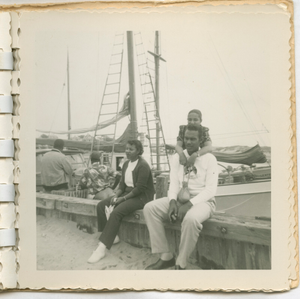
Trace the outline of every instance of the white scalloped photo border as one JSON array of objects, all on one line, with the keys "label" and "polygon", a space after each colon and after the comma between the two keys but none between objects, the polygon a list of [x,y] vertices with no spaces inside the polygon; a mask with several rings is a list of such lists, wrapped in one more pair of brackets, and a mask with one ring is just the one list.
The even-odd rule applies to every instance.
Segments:
[{"label": "white scalloped photo border", "polygon": [[[9,12],[0,13],[0,84],[0,182],[0,289],[17,288],[17,268],[16,251],[18,250],[16,240],[16,224],[15,185],[14,175],[16,172],[14,169],[17,161],[16,152],[16,141],[19,137],[18,131],[20,127],[19,122],[19,117],[13,115],[14,111],[13,95],[18,93],[19,71],[19,63],[13,61],[18,59],[17,50],[18,52],[18,40],[14,37],[18,34],[11,35],[12,32],[18,32],[18,28],[15,29],[12,20],[16,20],[17,14],[13,13],[13,17]],[[11,46],[15,47],[15,52]]]}]

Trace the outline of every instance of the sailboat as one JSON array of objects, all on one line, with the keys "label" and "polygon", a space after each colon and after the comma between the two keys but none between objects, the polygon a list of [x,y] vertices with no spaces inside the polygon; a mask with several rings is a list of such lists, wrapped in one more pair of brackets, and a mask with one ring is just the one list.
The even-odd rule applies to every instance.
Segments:
[{"label": "sailboat", "polygon": [[[270,234],[271,190],[271,182],[269,178],[264,180],[255,180],[236,183],[221,184],[218,188],[216,198],[218,210],[216,215],[205,223],[201,236],[202,240],[197,244],[196,257],[201,268],[205,269],[205,264],[212,263],[207,268],[215,267],[221,269],[216,263],[216,256],[218,256],[214,250],[203,250],[203,248],[219,248],[229,262],[225,262],[227,268],[250,269],[270,269]],[[120,92],[119,83],[111,82],[111,76],[120,76],[119,71],[115,72],[110,69],[106,82],[106,86],[115,86],[118,92],[105,90],[103,94],[102,102],[96,125],[82,130],[94,131],[94,141],[88,142],[66,140],[65,145],[69,147],[75,147],[87,150],[107,150],[110,154],[110,159],[112,166],[117,157],[115,153],[119,151],[129,138],[144,138],[148,140],[150,149],[152,166],[161,173],[162,156],[166,156],[164,163],[168,164],[168,157],[167,152],[173,148],[165,144],[156,97],[160,91],[154,91],[153,78],[148,71],[140,73],[141,83],[144,87],[143,92],[146,126],[149,136],[138,135],[138,130],[135,105],[136,103],[135,92],[133,48],[133,33],[127,31],[129,71],[129,96],[125,95],[122,108],[118,110],[120,99]],[[80,196],[75,192],[54,191],[47,195],[37,193],[37,213],[52,217],[56,215],[64,219],[70,219],[76,222],[81,227],[86,227],[88,232],[93,232],[96,225],[96,202],[88,199],[75,198]],[[149,247],[149,239],[142,211],[138,211],[122,220],[120,231],[120,239],[135,246],[142,247]],[[217,160],[229,163],[244,163],[250,165],[266,160],[258,145],[247,152],[232,155],[216,152]],[[168,237],[172,242],[175,250],[177,250],[180,230],[180,226],[166,224]],[[116,125],[118,118],[130,115],[130,122],[121,137],[115,139],[116,131]],[[235,265],[236,259],[240,260],[240,256],[248,256],[251,251],[251,258],[256,261],[256,256],[263,256],[263,262],[253,263],[249,266],[240,266],[238,260]],[[102,134],[100,144],[96,142],[97,131],[107,126],[114,122],[112,134]],[[39,138],[37,142],[51,145],[55,141],[45,138]],[[104,112],[103,107],[111,105],[117,106],[114,112]],[[112,101],[108,103],[105,99],[113,95],[118,98],[118,104]],[[69,134],[76,134],[79,130],[70,130],[56,133]],[[112,54],[116,57],[123,59],[123,51]],[[160,52],[154,52],[156,58],[161,61]],[[139,56],[145,58],[144,54],[137,52]],[[157,192],[162,193],[162,188],[157,188]],[[140,60],[138,68],[144,65]],[[121,63],[112,62],[115,67]],[[158,137],[154,134],[159,130]],[[106,114],[106,119],[102,118]],[[237,215],[233,217],[227,215]],[[251,218],[246,216],[256,216]],[[229,252],[230,258],[227,258]]]},{"label": "sailboat", "polygon": [[[160,171],[162,167],[164,171],[169,170],[169,162],[161,123],[159,115],[158,103],[159,99],[159,85],[158,74],[159,60],[165,61],[159,54],[158,35],[156,31],[157,40],[155,52],[150,52],[154,57],[156,66],[155,91],[149,69],[145,51],[142,47],[141,33],[127,32],[128,77],[129,79],[129,92],[124,96],[122,108],[119,109],[121,94],[121,79],[124,51],[124,38],[123,34],[116,34],[113,46],[111,58],[96,125],[86,128],[71,130],[69,125],[67,131],[57,131],[52,133],[59,134],[82,134],[88,132],[94,132],[92,142],[73,141],[68,138],[65,143],[66,146],[81,149],[93,151],[94,150],[103,151],[109,154],[110,163],[115,169],[118,164],[118,160],[124,156],[126,142],[130,139],[140,139],[149,150],[149,164],[151,164],[154,171]],[[137,60],[141,90],[145,112],[143,128],[144,132],[139,133],[138,128],[135,89],[136,85],[134,47],[136,51]],[[130,123],[120,137],[116,139],[116,130],[118,121],[127,116],[130,117]],[[53,145],[54,140],[41,138],[37,138],[37,143],[45,145]],[[99,130],[105,129],[107,131],[98,135]],[[69,115],[69,123],[70,124],[70,113]]]},{"label": "sailboat", "polygon": [[[69,138],[65,142],[66,147],[75,148],[88,151],[97,150],[106,153],[112,167],[118,170],[120,162],[125,156],[125,146],[128,139],[142,139],[145,145],[149,144],[150,154],[150,162],[156,175],[169,169],[169,160],[168,151],[175,148],[165,142],[159,111],[159,63],[166,60],[160,56],[159,32],[155,32],[155,52],[147,51],[154,58],[155,74],[151,74],[142,40],[141,33],[134,33],[130,31],[126,33],[127,44],[129,91],[124,97],[121,109],[119,109],[121,94],[120,90],[122,69],[124,54],[124,34],[116,34],[107,77],[96,125],[88,128],[71,130],[70,112],[68,120],[68,130],[54,133],[67,134]],[[256,180],[264,175],[256,174],[261,171],[257,168],[252,171],[254,180],[236,180],[245,177],[244,171],[221,174],[216,198],[221,211],[234,213],[235,209],[239,213],[240,209],[235,208],[229,210],[228,206],[232,207],[243,202],[253,201],[253,196],[270,203],[271,193],[271,178],[266,176],[259,181]],[[215,151],[214,154],[219,162],[241,164],[251,166],[255,163],[266,163],[266,158],[260,147],[257,145],[245,152],[232,154]],[[136,79],[135,72],[138,68],[144,107],[144,122],[145,134],[139,134],[136,104]],[[87,142],[70,140],[70,134],[79,134],[94,131],[93,141]],[[120,137],[116,139],[116,130],[118,121],[126,116],[130,117],[130,123]],[[42,144],[53,145],[55,139],[38,138],[37,143]],[[97,136],[97,131],[111,127],[111,131]],[[68,111],[70,111],[69,82],[69,74],[68,77]],[[233,180],[222,181],[222,176],[233,177]],[[270,174],[270,167],[265,169],[267,174]],[[136,57],[134,57],[134,42],[136,51]],[[67,62],[69,71],[69,56]],[[226,201],[226,207],[222,207]]]}]

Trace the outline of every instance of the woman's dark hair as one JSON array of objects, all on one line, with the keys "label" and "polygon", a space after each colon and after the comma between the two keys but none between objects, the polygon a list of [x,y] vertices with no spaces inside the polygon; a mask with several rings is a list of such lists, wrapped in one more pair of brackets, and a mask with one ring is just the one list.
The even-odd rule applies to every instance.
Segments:
[{"label": "woman's dark hair", "polygon": [[200,124],[202,121],[202,115],[201,111],[197,109],[192,109],[194,110],[189,111],[188,116],[190,113],[194,113],[197,114],[200,120]]},{"label": "woman's dark hair", "polygon": [[198,132],[199,142],[202,138],[203,132],[203,127],[201,125],[195,124],[188,124],[185,131],[186,132],[187,130],[192,131],[196,131]]},{"label": "woman's dark hair", "polygon": [[129,140],[127,143],[127,144],[132,145],[134,145],[137,150],[139,155],[142,155],[144,152],[143,146],[141,142],[138,140]]}]

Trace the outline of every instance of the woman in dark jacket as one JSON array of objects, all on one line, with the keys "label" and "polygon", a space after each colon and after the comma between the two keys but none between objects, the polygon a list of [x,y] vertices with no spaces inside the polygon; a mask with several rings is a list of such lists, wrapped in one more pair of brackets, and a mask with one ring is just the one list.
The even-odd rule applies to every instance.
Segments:
[{"label": "woman in dark jacket", "polygon": [[[139,140],[133,140],[127,142],[126,149],[126,155],[128,159],[124,164],[122,170],[122,177],[118,188],[115,192],[115,196],[106,199],[99,202],[97,206],[98,231],[102,232],[99,239],[99,245],[88,260],[89,263],[96,263],[105,256],[106,248],[110,249],[113,244],[118,242],[118,238],[117,234],[123,217],[139,209],[143,208],[145,204],[153,199],[155,192],[152,175],[149,165],[141,156],[143,153],[143,146]],[[109,220],[106,219],[105,208],[111,205],[115,205],[114,209],[110,215]]]}]

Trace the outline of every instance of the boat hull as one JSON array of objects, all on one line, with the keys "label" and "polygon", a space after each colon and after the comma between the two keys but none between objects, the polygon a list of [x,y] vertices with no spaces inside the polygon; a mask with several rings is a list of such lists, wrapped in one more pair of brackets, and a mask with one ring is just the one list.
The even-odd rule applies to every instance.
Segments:
[{"label": "boat hull", "polygon": [[255,182],[243,184],[236,184],[221,186],[218,187],[216,198],[217,207],[216,212],[220,213],[243,216],[251,216],[265,218],[263,217],[270,218],[271,216],[271,181],[269,180],[267,181]]}]

